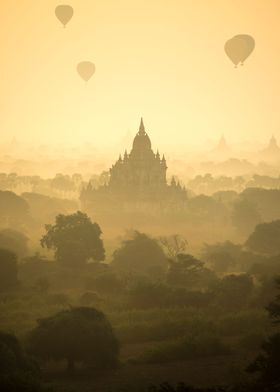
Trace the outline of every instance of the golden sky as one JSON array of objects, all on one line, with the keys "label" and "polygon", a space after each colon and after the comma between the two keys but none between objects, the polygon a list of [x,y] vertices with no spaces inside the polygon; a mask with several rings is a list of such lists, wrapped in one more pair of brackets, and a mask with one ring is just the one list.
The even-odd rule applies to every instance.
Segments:
[{"label": "golden sky", "polygon": [[[140,116],[144,116],[145,124],[154,144],[161,146],[199,143],[225,135],[229,141],[259,140],[264,142],[273,134],[280,139],[280,0],[74,0],[62,2],[74,7],[74,15],[65,30],[54,15],[54,9],[61,2],[50,0],[0,0],[0,108],[0,127],[2,140],[10,140],[14,135],[19,141],[70,142],[81,143],[88,141],[101,146],[111,145],[121,140],[129,130],[133,135],[138,128]],[[243,67],[235,69],[224,53],[224,42],[237,34],[250,34],[255,38],[256,48]],[[77,63],[84,60],[94,61],[97,71],[86,86],[76,73]]]}]

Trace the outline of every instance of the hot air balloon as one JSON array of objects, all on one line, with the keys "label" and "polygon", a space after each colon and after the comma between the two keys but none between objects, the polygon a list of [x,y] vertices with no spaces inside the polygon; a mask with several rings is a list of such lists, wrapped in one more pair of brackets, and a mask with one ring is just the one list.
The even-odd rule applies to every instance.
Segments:
[{"label": "hot air balloon", "polygon": [[242,39],[246,42],[247,48],[247,52],[243,59],[241,61],[241,65],[243,65],[244,61],[248,58],[253,51],[255,47],[255,41],[253,37],[249,35],[244,34],[238,35],[237,35],[233,38]]},{"label": "hot air balloon", "polygon": [[77,71],[80,76],[83,80],[87,82],[92,76],[95,72],[95,66],[92,62],[88,61],[82,61],[84,62],[80,62],[77,66]]},{"label": "hot air balloon", "polygon": [[66,26],[66,25],[71,19],[73,15],[74,11],[72,7],[68,5],[60,5],[55,8],[55,14],[58,19],[63,25],[65,28]]},{"label": "hot air balloon", "polygon": [[254,38],[248,35],[242,34],[241,35],[237,35],[232,38],[226,42],[224,48],[227,55],[234,64],[236,68],[239,63],[242,65],[252,52],[254,50],[255,44]]}]

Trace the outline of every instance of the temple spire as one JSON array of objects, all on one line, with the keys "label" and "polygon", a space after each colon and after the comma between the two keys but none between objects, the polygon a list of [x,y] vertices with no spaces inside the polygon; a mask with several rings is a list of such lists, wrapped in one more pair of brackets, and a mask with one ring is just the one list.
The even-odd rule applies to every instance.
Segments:
[{"label": "temple spire", "polygon": [[269,147],[274,147],[272,148],[278,147],[277,144],[276,138],[275,138],[273,134],[272,136],[269,143]]},{"label": "temple spire", "polygon": [[141,117],[140,125],[139,130],[139,134],[140,134],[144,135],[145,133],[145,127],[143,122],[143,118]]},{"label": "temple spire", "polygon": [[124,156],[124,160],[125,162],[128,158],[128,155],[127,150],[125,150]]}]

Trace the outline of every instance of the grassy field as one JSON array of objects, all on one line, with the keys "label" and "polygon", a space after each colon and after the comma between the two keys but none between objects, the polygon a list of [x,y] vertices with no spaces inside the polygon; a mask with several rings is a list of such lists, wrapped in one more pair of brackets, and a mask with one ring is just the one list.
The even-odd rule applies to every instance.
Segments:
[{"label": "grassy field", "polygon": [[[56,391],[96,391],[142,391],[150,385],[168,381],[174,384],[181,382],[202,386],[206,386],[231,383],[247,377],[243,371],[258,351],[263,338],[268,334],[271,328],[266,312],[261,309],[244,310],[235,313],[222,311],[218,309],[204,309],[184,308],[112,311],[109,306],[100,306],[111,322],[117,336],[121,344],[120,365],[117,370],[98,372],[86,369],[78,369],[76,376],[72,380],[65,376],[63,363],[48,363],[43,366],[44,379],[54,384]],[[80,292],[42,294],[22,291],[13,294],[1,296],[0,307],[0,329],[15,333],[24,342],[26,334],[36,325],[36,320],[53,314],[60,310],[69,306],[68,299],[72,305],[79,304]]]}]

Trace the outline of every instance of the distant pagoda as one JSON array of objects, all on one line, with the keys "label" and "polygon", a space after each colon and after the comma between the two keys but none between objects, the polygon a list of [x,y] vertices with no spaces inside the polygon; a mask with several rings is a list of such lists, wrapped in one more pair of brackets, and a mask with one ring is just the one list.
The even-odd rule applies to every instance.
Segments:
[{"label": "distant pagoda", "polygon": [[275,160],[280,160],[280,149],[277,142],[277,141],[273,134],[269,141],[268,146],[260,152],[261,156],[261,158],[268,161]]},{"label": "distant pagoda", "polygon": [[266,150],[272,153],[278,153],[279,155],[280,150],[279,146],[278,146],[276,138],[275,138],[273,134],[269,142],[268,146]]},{"label": "distant pagoda", "polygon": [[215,147],[215,152],[219,153],[220,154],[227,154],[231,152],[231,150],[229,146],[224,135],[222,135],[220,139],[216,148]]}]

